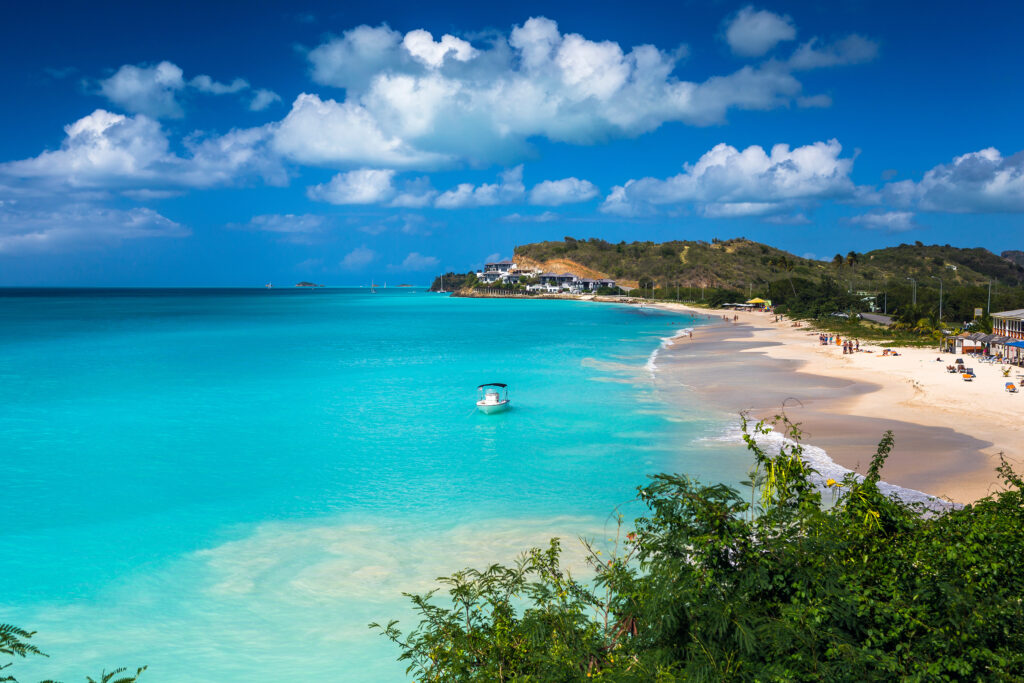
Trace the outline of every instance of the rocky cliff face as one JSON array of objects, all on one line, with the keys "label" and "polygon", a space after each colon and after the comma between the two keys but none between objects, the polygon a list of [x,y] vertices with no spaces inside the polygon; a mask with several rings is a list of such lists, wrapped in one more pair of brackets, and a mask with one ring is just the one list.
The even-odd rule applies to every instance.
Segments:
[{"label": "rocky cliff face", "polygon": [[1024,265],[1024,251],[1018,250],[1008,250],[1001,252],[1000,256],[1023,267]]}]

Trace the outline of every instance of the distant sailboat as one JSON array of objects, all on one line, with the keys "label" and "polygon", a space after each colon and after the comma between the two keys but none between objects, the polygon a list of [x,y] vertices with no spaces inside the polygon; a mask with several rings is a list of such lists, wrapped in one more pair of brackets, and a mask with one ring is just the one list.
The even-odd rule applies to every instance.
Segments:
[{"label": "distant sailboat", "polygon": [[269,289],[273,287],[272,283],[269,282],[264,286]]},{"label": "distant sailboat", "polygon": [[376,293],[375,286],[373,280],[371,280],[371,293]]}]

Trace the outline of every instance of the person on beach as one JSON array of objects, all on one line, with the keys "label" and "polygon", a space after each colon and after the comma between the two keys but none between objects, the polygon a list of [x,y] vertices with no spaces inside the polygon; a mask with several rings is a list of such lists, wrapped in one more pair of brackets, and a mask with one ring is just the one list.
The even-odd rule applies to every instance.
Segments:
[{"label": "person on beach", "polygon": [[855,349],[858,353],[859,351],[859,338],[855,343]]}]

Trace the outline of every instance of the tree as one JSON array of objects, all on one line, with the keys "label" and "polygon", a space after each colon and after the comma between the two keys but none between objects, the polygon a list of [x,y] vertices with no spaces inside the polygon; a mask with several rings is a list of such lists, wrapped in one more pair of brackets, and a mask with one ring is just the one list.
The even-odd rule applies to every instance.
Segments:
[{"label": "tree", "polygon": [[837,269],[841,269],[844,263],[843,255],[837,253],[833,258],[832,262],[836,267]]},{"label": "tree", "polygon": [[787,273],[787,275],[791,288],[793,296],[796,297],[796,291],[794,283],[793,284],[792,274],[796,264],[793,260],[789,259],[784,255],[781,255],[776,261],[776,265],[782,270]]},{"label": "tree", "polygon": [[857,264],[859,259],[859,255],[854,251],[850,251],[846,257],[846,262],[848,266],[852,269]]},{"label": "tree", "polygon": [[[1024,675],[1024,519],[1024,482],[1004,461],[997,470],[1007,489],[965,508],[933,511],[884,495],[878,487],[882,468],[895,443],[891,433],[884,434],[863,478],[852,474],[822,482],[802,457],[799,428],[782,418],[774,423],[788,439],[770,455],[759,442],[771,425],[742,426],[753,461],[745,495],[724,484],[706,485],[684,475],[657,474],[636,496],[646,510],[630,530],[623,525],[610,547],[584,543],[594,579],[580,580],[561,566],[559,542],[525,553],[515,565],[463,571],[441,580],[449,595],[409,595],[421,621],[406,634],[393,622],[370,625],[395,643],[412,676],[424,681],[587,680],[817,681],[900,680],[1021,680]],[[833,498],[831,507],[822,507],[822,489]]]}]

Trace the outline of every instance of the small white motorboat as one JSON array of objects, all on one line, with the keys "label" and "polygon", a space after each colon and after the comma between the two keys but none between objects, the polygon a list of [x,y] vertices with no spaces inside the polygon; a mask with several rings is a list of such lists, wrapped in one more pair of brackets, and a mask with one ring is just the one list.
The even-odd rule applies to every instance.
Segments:
[{"label": "small white motorboat", "polygon": [[478,390],[480,397],[476,404],[479,410],[486,414],[490,414],[507,410],[510,406],[509,392],[507,384],[497,383],[484,384],[479,386]]}]

